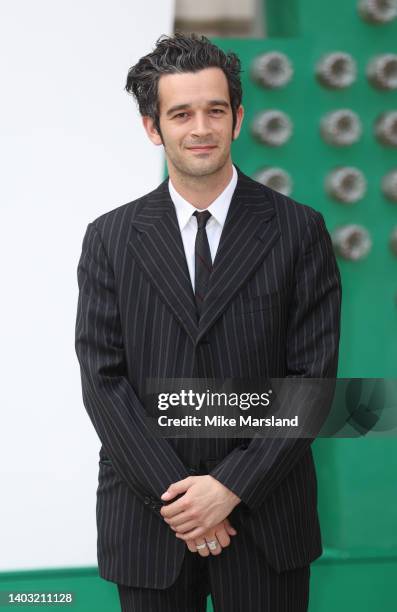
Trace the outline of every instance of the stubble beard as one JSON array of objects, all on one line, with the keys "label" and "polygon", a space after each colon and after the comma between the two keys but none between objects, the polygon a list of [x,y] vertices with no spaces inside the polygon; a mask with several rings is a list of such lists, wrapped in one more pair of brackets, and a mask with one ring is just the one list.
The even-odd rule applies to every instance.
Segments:
[{"label": "stubble beard", "polygon": [[191,178],[195,177],[197,178],[212,175],[216,173],[224,167],[228,160],[230,151],[224,150],[221,156],[215,159],[208,158],[198,156],[190,161],[187,156],[191,153],[186,152],[185,156],[170,154],[168,148],[164,144],[164,148],[168,161],[171,162],[175,169],[181,177],[185,176]]}]

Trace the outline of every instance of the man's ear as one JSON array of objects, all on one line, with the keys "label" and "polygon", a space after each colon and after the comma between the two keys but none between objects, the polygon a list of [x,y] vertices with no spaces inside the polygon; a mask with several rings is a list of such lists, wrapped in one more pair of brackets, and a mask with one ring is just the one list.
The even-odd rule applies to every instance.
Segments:
[{"label": "man's ear", "polygon": [[236,140],[238,138],[241,128],[244,116],[244,106],[240,105],[236,113],[236,124],[233,132],[232,139],[232,140]]},{"label": "man's ear", "polygon": [[154,121],[151,117],[147,116],[142,116],[142,122],[146,132],[151,141],[156,145],[160,145],[163,144],[162,139],[160,135],[154,125]]}]

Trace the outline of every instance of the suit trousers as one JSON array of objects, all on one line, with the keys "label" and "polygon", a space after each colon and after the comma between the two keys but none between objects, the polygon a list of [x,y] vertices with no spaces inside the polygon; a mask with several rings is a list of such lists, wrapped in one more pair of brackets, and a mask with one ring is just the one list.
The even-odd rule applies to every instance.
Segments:
[{"label": "suit trousers", "polygon": [[133,587],[117,584],[122,612],[205,612],[207,596],[211,594],[214,612],[307,612],[309,599],[310,565],[278,573],[269,565],[260,549],[242,533],[236,523],[237,535],[231,537],[231,543],[220,554],[203,557],[187,549],[178,579],[169,587],[164,589]]}]

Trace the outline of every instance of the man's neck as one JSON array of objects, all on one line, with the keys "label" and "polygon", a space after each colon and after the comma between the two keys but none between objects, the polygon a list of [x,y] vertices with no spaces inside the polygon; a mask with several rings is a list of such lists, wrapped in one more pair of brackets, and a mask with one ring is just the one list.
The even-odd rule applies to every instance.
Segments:
[{"label": "man's neck", "polygon": [[173,185],[178,193],[186,200],[198,209],[205,209],[221,194],[232,179],[233,174],[232,161],[226,165],[220,171],[212,175],[194,177],[180,174],[168,163],[168,173]]}]

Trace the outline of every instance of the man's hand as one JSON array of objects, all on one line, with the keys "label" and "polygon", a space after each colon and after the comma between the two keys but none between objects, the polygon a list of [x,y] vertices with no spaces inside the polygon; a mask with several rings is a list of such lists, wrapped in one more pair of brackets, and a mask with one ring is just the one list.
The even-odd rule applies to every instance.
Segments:
[{"label": "man's hand", "polygon": [[217,480],[210,475],[191,476],[170,485],[167,491],[160,498],[167,501],[180,494],[185,493],[180,499],[166,506],[162,507],[160,511],[165,520],[176,533],[176,536],[186,541],[200,537],[224,520],[231,512],[236,505],[241,501],[239,497]]},{"label": "man's hand", "polygon": [[[230,545],[231,540],[230,537],[236,535],[237,531],[232,526],[227,518],[205,533],[203,537],[191,540],[187,540],[186,544],[190,551],[194,553],[197,553],[201,556],[206,557],[211,554],[215,556],[219,555],[223,549]],[[216,541],[216,547],[210,549],[205,542],[212,542]],[[197,551],[197,545],[205,545]]]}]

